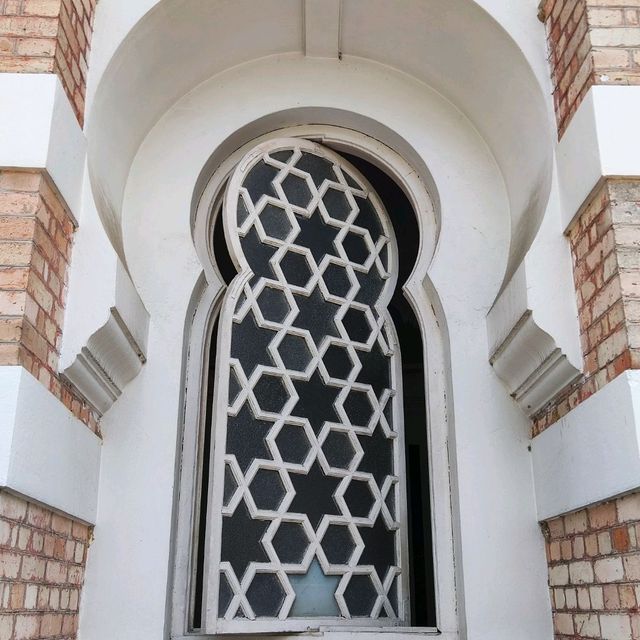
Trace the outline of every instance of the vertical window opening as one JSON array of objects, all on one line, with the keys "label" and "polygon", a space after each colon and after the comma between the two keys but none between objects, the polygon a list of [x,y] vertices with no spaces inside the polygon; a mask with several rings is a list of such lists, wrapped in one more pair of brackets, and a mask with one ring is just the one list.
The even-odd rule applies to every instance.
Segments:
[{"label": "vertical window opening", "polygon": [[[324,311],[332,309],[365,365],[356,385],[369,384],[374,394],[386,387],[377,377],[389,364],[374,355],[367,338],[373,327],[363,303],[372,292],[368,291],[341,316],[334,298],[349,298],[350,279],[342,276],[343,261],[356,266],[355,275],[364,288],[363,269],[370,250],[363,239],[384,237],[373,208],[362,201],[357,223],[362,227],[339,240],[347,259],[337,254],[334,237],[351,216],[343,191],[361,188],[348,173],[333,172],[330,164],[311,153],[303,156],[283,181],[273,182],[279,171],[288,171],[292,151],[275,151],[242,184],[253,206],[264,196],[271,200],[254,214],[238,199],[238,224],[244,253],[253,252],[262,262],[239,299],[236,315],[247,304],[246,290],[256,299],[248,313],[233,321],[230,373],[228,408],[231,425],[223,451],[231,451],[233,469],[226,459],[224,487],[211,487],[214,440],[216,360],[225,357],[225,339],[218,354],[219,317],[211,325],[206,368],[206,409],[202,428],[191,584],[191,630],[210,630],[204,612],[215,597],[220,619],[230,610],[228,628],[250,617],[272,620],[296,617],[377,619],[381,624],[409,624],[415,627],[436,627],[436,621],[423,339],[419,322],[402,289],[416,264],[421,239],[415,212],[402,190],[386,173],[361,158],[341,153],[367,179],[386,208],[398,247],[398,281],[387,308],[394,324],[401,355],[402,398],[392,400],[404,413],[404,447],[405,477],[391,486],[406,488],[406,524],[402,522],[399,490],[384,488],[376,465],[390,455],[375,439],[382,438],[382,428],[374,426],[372,433],[362,433],[374,406],[360,388],[351,389],[347,398],[338,398],[339,381],[350,377],[352,344],[343,345],[334,320],[320,327]],[[205,593],[208,566],[206,545],[220,512],[207,513],[212,498],[221,491],[226,527],[222,529],[222,563],[217,594]],[[373,498],[406,530],[408,546],[408,585],[398,590],[399,579],[385,573],[388,566],[399,564],[399,543],[381,514],[368,523]],[[227,246],[221,210],[217,212],[213,228],[213,249],[216,269],[226,286],[238,275]],[[343,183],[337,191],[332,186],[322,198],[331,219],[322,221],[318,209],[305,212],[310,196],[305,180],[312,179],[317,189],[324,179]],[[310,367],[309,340],[319,345],[328,336],[332,339],[318,353],[331,379],[323,382],[316,371],[308,382],[295,377]],[[315,558],[304,574],[300,569],[314,534],[322,546],[323,568]],[[320,506],[303,484],[331,484],[332,501]],[[318,286],[306,293],[312,265],[330,255],[330,260],[319,272],[328,293]],[[294,208],[299,247],[289,247],[294,235],[281,209],[283,198]],[[243,399],[238,373],[252,377],[258,366],[265,371],[250,384],[253,401]],[[314,455],[324,455],[330,468],[323,470],[317,460],[308,470],[302,466],[316,438]],[[350,440],[334,409],[340,403],[356,432]],[[330,414],[318,415],[316,404],[330,392],[336,396]],[[364,443],[364,455],[379,456],[372,468],[354,463]],[[275,338],[293,309],[299,313],[284,338]],[[363,474],[349,482],[347,491],[336,489],[347,471]],[[250,435],[259,426],[271,439],[252,444]],[[325,514],[335,518],[322,534],[314,531]],[[381,402],[380,414],[392,424],[390,399],[386,410]],[[293,377],[294,400],[280,370]],[[389,248],[378,248],[380,264],[386,264]],[[237,476],[248,474],[246,490],[239,485]],[[319,608],[320,596],[329,594],[328,606]],[[287,245],[287,255],[273,257],[279,247]],[[322,394],[306,399],[314,387],[322,387]],[[321,433],[322,424],[335,423],[328,434]],[[258,458],[259,471],[249,471],[249,464]],[[247,579],[249,563],[255,563],[255,575]],[[292,504],[280,510],[287,491]],[[273,191],[276,183],[282,187],[284,197]],[[339,611],[334,600],[339,594],[343,602]],[[382,333],[383,338],[392,343],[391,333]],[[346,516],[336,497],[347,505]],[[398,614],[404,605],[406,609],[402,622]],[[373,481],[363,476],[373,470]]]},{"label": "vertical window opening", "polygon": [[[196,630],[202,629],[202,620],[205,572],[205,546],[208,519],[207,510],[209,495],[211,447],[213,414],[213,407],[217,346],[219,323],[219,310],[215,310],[216,317],[211,329],[208,360],[207,361],[207,380],[205,413],[201,459],[200,493],[198,503],[198,519],[196,527],[193,582],[193,595],[191,627]],[[229,284],[237,273],[229,253],[224,233],[221,211],[215,213],[215,219],[213,231],[213,247],[216,267],[225,285]]]},{"label": "vertical window opening", "polygon": [[411,625],[419,627],[436,627],[435,591],[428,456],[426,402],[426,382],[424,374],[424,348],[422,334],[415,314],[404,294],[403,287],[411,274],[418,256],[420,237],[416,215],[407,197],[397,184],[384,172],[364,159],[347,154],[341,154],[348,160],[367,178],[380,197],[388,212],[396,237],[399,249],[398,282],[389,308],[399,340],[402,359],[404,417],[409,537]]}]

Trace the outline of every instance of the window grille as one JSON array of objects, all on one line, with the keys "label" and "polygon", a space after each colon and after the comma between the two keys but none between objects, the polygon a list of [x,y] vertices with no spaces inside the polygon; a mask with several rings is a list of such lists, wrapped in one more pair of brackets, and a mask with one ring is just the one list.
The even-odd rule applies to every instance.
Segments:
[{"label": "window grille", "polygon": [[212,417],[213,439],[212,489],[208,510],[207,615],[218,633],[298,630],[321,625],[394,626],[409,624],[408,554],[401,362],[397,336],[387,308],[396,286],[398,253],[393,229],[384,206],[363,175],[333,151],[304,139],[280,139],[258,146],[242,159],[229,180],[222,212],[226,239],[238,273],[227,289],[220,311]]}]

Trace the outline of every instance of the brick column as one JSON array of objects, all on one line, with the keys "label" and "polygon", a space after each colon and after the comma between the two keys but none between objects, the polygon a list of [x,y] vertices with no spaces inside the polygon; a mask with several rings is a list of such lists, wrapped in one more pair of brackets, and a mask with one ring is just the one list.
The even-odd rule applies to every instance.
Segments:
[{"label": "brick column", "polygon": [[554,88],[554,99],[560,138],[589,88],[595,84],[640,85],[640,5],[637,0],[546,0],[541,4],[540,17],[545,23],[549,40],[549,56]]},{"label": "brick column", "polygon": [[84,104],[89,51],[95,8],[97,0],[0,0],[0,72],[49,73],[54,72],[58,75],[81,124],[84,118]]},{"label": "brick column", "polygon": [[[61,342],[68,270],[75,227],[74,218],[45,169],[18,170],[0,167],[0,365],[18,365],[28,370],[80,420],[94,432],[98,432],[98,416],[70,385],[61,380],[57,371]],[[2,491],[0,495],[0,640],[70,640],[76,637],[78,611],[87,551],[91,535],[90,527]],[[88,54],[96,0],[0,0],[0,73],[57,73],[81,127],[83,123]]]}]

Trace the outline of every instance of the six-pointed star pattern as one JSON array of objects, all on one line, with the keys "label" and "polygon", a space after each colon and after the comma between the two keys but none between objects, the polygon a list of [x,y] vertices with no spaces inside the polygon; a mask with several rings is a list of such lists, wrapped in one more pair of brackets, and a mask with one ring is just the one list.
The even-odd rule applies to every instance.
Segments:
[{"label": "six-pointed star pattern", "polygon": [[[232,389],[224,443],[215,445],[226,465],[221,541],[220,619],[305,616],[301,592],[325,577],[333,596],[329,611],[337,618],[390,616],[399,593],[389,593],[391,583],[401,584],[400,526],[386,504],[399,501],[396,462],[401,455],[389,406],[398,402],[393,390],[397,353],[390,341],[384,305],[388,299],[394,239],[390,221],[354,171],[317,146],[311,151],[307,146],[264,150],[242,166],[227,195],[226,214],[227,236],[235,234],[252,274],[240,274],[231,285],[221,313],[232,314],[230,363]],[[346,413],[360,395],[366,400],[371,421],[355,424]],[[325,452],[341,440],[349,452],[341,466],[327,460]],[[325,355],[328,340],[347,359],[340,378],[335,378],[335,358]],[[350,550],[342,559],[327,545],[334,544],[336,531],[349,539]],[[372,595],[377,604],[373,611],[357,609],[352,603]],[[265,380],[278,390],[278,402],[267,402]],[[278,499],[271,500],[256,491],[277,485]],[[274,597],[255,600],[267,585],[276,585]],[[297,454],[289,451],[294,435]],[[287,549],[289,538],[297,552]]]}]

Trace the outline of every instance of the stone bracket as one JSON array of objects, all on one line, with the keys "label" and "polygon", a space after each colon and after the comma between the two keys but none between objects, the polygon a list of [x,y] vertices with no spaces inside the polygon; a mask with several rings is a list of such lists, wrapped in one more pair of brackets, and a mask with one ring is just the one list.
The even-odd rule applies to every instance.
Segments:
[{"label": "stone bracket", "polygon": [[537,325],[531,310],[527,310],[519,319],[503,341],[496,347],[489,361],[498,375],[507,386],[512,396],[528,416],[532,416],[567,386],[579,378],[582,374],[580,370],[573,366],[551,336]]}]

